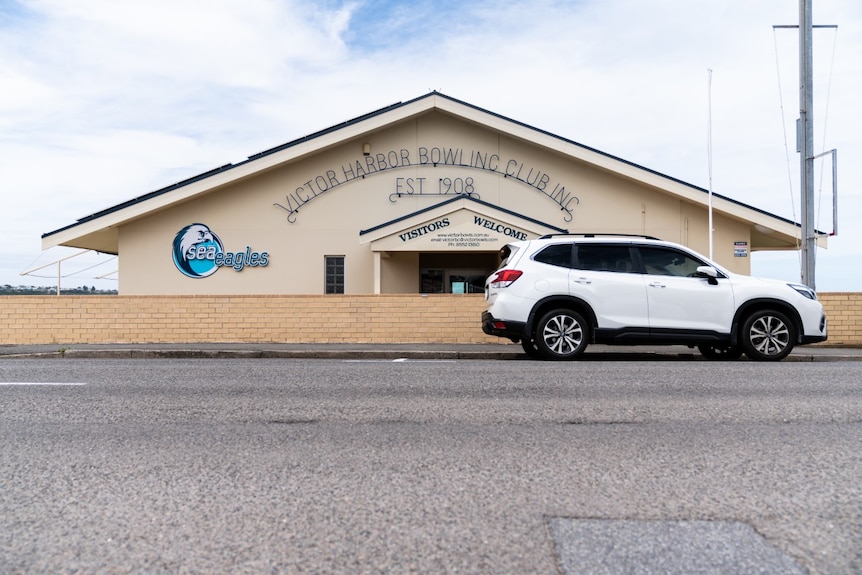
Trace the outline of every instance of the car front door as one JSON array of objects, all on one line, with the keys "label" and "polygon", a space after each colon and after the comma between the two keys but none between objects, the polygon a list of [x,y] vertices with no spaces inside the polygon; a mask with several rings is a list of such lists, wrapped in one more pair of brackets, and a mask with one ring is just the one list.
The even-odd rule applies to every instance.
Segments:
[{"label": "car front door", "polygon": [[643,277],[645,281],[649,312],[650,329],[653,337],[660,337],[664,334],[708,332],[730,333],[734,310],[734,297],[730,281],[721,275],[713,281],[697,275],[697,267],[708,264],[690,254],[673,248],[640,246],[639,250],[645,273]]}]

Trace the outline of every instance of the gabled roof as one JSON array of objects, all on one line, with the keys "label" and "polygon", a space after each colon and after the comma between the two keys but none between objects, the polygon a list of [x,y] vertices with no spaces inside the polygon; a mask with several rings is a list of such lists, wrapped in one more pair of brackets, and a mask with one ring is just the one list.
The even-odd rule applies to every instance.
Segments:
[{"label": "gabled roof", "polygon": [[471,203],[476,204],[483,213],[488,213],[487,208],[502,215],[524,221],[535,226],[539,226],[558,233],[567,233],[568,230],[516,213],[512,211],[468,195],[458,195],[434,205],[426,207],[392,220],[377,225],[365,230],[360,230],[360,236],[371,235],[375,233],[424,215],[437,212],[453,204],[458,204],[441,213],[447,213],[462,209],[463,204]]},{"label": "gabled roof", "polygon": [[[82,218],[69,225],[42,235],[43,249],[59,245],[87,248],[108,253],[117,253],[117,228],[126,223],[277,167],[403,120],[436,110],[557,152],[699,204],[707,204],[709,191],[704,189],[570,140],[434,91],[410,101],[397,103],[253,155],[236,164],[228,164],[124,202]],[[713,209],[749,222],[784,237],[783,245],[793,243],[798,236],[799,224],[718,194],[712,194]]]}]

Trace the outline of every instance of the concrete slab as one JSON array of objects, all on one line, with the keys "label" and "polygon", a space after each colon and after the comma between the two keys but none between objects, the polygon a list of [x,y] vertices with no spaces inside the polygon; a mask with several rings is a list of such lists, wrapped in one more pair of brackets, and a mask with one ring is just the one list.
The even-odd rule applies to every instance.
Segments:
[{"label": "concrete slab", "polygon": [[748,524],[731,521],[655,521],[554,518],[548,521],[561,569],[566,575],[601,574],[651,574],[678,575],[754,573],[781,573],[785,575],[805,575],[808,571],[790,557],[774,547]]}]

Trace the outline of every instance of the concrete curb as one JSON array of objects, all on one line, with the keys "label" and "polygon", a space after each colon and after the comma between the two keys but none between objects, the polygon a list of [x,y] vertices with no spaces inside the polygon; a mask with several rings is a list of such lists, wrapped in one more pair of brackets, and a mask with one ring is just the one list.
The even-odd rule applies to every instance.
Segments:
[{"label": "concrete curb", "polygon": [[[448,350],[392,349],[383,347],[379,349],[326,349],[317,347],[306,349],[233,349],[229,347],[211,349],[187,348],[161,349],[142,347],[99,349],[71,349],[52,351],[34,351],[0,354],[0,359],[316,359],[372,361],[412,360],[416,361],[465,360],[530,360],[522,351],[513,349],[501,351],[458,349]],[[618,348],[612,351],[587,351],[579,361],[708,361],[695,350],[681,352],[676,349],[636,349]],[[830,349],[828,353],[803,350],[789,355],[783,362],[825,362],[862,361],[862,350],[844,350]],[[750,361],[743,357],[740,361]]]}]

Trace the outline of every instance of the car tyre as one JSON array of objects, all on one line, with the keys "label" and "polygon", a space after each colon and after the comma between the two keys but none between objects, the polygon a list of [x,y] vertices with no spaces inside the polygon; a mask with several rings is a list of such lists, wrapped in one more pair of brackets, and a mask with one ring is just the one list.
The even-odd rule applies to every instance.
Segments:
[{"label": "car tyre", "polygon": [[697,346],[700,352],[706,359],[719,361],[722,360],[737,360],[743,355],[743,350],[740,346],[705,344],[701,344]]},{"label": "car tyre", "polygon": [[747,356],[754,360],[763,361],[779,361],[785,358],[793,349],[796,339],[796,329],[787,316],[780,312],[773,310],[761,310],[752,314],[744,321],[740,338],[744,350]]},{"label": "car tyre", "polygon": [[533,359],[538,359],[542,357],[534,341],[525,338],[520,341],[523,350],[527,356]]},{"label": "car tyre", "polygon": [[541,356],[548,359],[561,360],[573,359],[581,355],[587,346],[589,338],[589,327],[583,317],[577,312],[566,309],[556,309],[542,316],[536,327],[535,345]]}]

